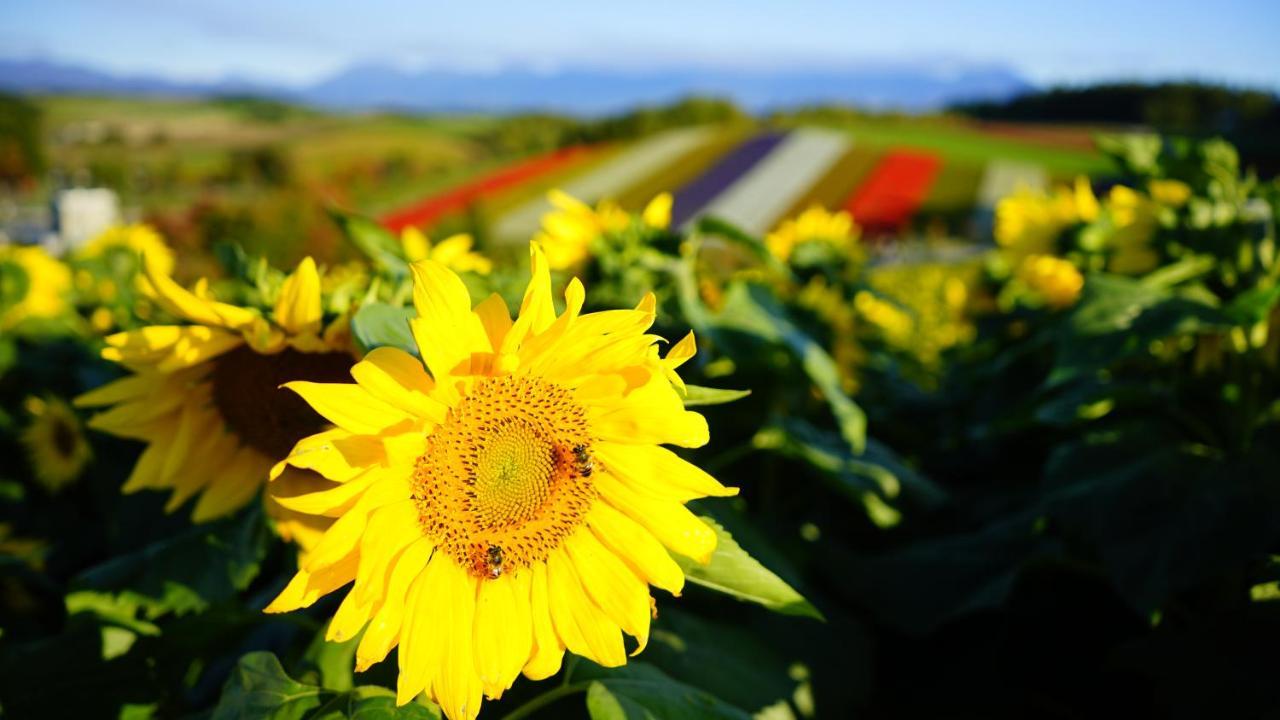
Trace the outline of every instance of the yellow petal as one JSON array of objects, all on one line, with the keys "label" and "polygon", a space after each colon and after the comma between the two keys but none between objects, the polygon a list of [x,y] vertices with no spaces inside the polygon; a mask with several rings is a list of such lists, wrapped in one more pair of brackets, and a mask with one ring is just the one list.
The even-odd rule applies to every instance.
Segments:
[{"label": "yellow petal", "polygon": [[469,294],[465,285],[455,273],[439,263],[429,260],[413,263],[411,267],[414,277],[414,304],[419,316],[410,323],[422,357],[437,383],[444,384],[444,378],[460,367],[469,367],[472,353],[493,351],[478,317],[472,312]]},{"label": "yellow petal", "polygon": [[319,330],[323,314],[320,280],[314,260],[310,257],[305,257],[299,264],[293,273],[283,282],[274,310],[274,317],[277,324],[292,334],[314,333]]},{"label": "yellow petal", "polygon": [[606,502],[596,502],[587,517],[587,524],[600,540],[615,553],[626,561],[646,582],[678,596],[682,591],[685,578],[679,566],[653,534]]},{"label": "yellow petal", "polygon": [[373,350],[351,369],[351,374],[358,384],[378,399],[411,415],[429,420],[437,424],[443,422],[448,408],[430,396],[434,383],[419,360],[397,348],[381,347]]},{"label": "yellow petal", "polygon": [[642,214],[642,218],[645,224],[656,229],[666,229],[670,225],[673,202],[672,194],[664,192],[654,197],[645,207]]},{"label": "yellow petal", "polygon": [[705,418],[698,413],[686,410],[678,395],[664,376],[655,372],[648,382],[618,400],[599,405],[588,405],[593,427],[602,440],[628,444],[672,444],[684,447],[700,447],[709,441],[709,433]]},{"label": "yellow petal", "polygon": [[[526,289],[516,324],[523,324],[527,333],[537,334],[543,332],[556,319],[551,289],[550,271],[543,251],[536,243],[530,243],[531,279]],[[523,341],[523,336],[516,337],[517,341]]]},{"label": "yellow petal", "polygon": [[381,598],[379,606],[357,648],[356,659],[356,669],[361,672],[376,663],[382,661],[401,638],[401,628],[406,613],[408,593],[412,582],[422,574],[435,547],[428,538],[419,538],[395,557],[386,589]]},{"label": "yellow petal", "polygon": [[324,515],[330,517],[340,517],[351,509],[363,494],[380,476],[374,472],[366,472],[345,483],[335,484],[331,487],[295,495],[285,494],[273,485],[271,496],[280,506],[294,511],[311,515]]},{"label": "yellow petal", "polygon": [[580,529],[564,541],[564,546],[586,591],[611,622],[638,640],[639,645],[633,655],[642,651],[647,644],[649,632],[650,610],[650,597],[646,585],[630,568],[608,549],[586,527]]},{"label": "yellow petal", "polygon": [[361,474],[368,466],[384,464],[385,455],[382,444],[376,437],[355,435],[339,427],[304,438],[295,445],[289,456],[272,468],[271,477],[276,478],[283,472],[286,464],[301,469],[314,471],[328,479],[337,482],[346,482]]},{"label": "yellow petal", "polygon": [[292,381],[283,386],[299,394],[317,413],[340,427],[352,433],[369,435],[374,434],[397,424],[413,420],[405,412],[377,398],[361,386],[348,383],[320,383],[305,381]]},{"label": "yellow petal", "polygon": [[154,377],[150,375],[140,374],[121,378],[76,397],[73,401],[74,406],[82,408],[107,406],[126,401],[145,397],[155,391],[156,385]]},{"label": "yellow petal", "polygon": [[565,646],[556,633],[550,612],[547,584],[547,572],[545,563],[535,563],[528,572],[530,578],[531,618],[533,633],[533,651],[523,670],[524,675],[532,680],[541,680],[556,674],[561,667]]},{"label": "yellow petal", "polygon": [[193,522],[201,523],[223,516],[241,508],[257,496],[265,481],[270,461],[254,449],[245,447],[239,450],[235,456],[228,461],[218,477],[211,482],[200,496],[192,515]]},{"label": "yellow petal", "polygon": [[474,312],[478,316],[492,347],[499,350],[502,346],[505,338],[512,326],[509,310],[503,298],[498,293],[493,293],[475,307]]},{"label": "yellow petal", "polygon": [[715,533],[683,505],[675,501],[655,498],[631,489],[605,472],[598,472],[593,475],[596,487],[603,499],[644,527],[669,549],[703,563],[709,562],[716,545]]},{"label": "yellow petal", "polygon": [[181,287],[165,274],[157,259],[148,254],[144,258],[144,275],[154,291],[156,300],[167,310],[173,314],[199,324],[223,327],[235,330],[245,330],[260,321],[260,317],[252,310],[214,301],[203,299]]},{"label": "yellow petal", "polygon": [[531,572],[524,570],[516,575],[509,574],[480,582],[476,602],[474,637],[476,671],[484,686],[486,696],[497,700],[511,686],[529,657],[533,646],[530,587]]},{"label": "yellow petal", "polygon": [[400,241],[406,259],[411,263],[426,259],[430,249],[430,242],[424,234],[416,227],[407,227],[401,232]]},{"label": "yellow petal", "polygon": [[738,488],[727,488],[699,468],[681,458],[666,448],[654,445],[630,445],[606,442],[595,444],[594,451],[612,476],[636,490],[655,497],[671,499],[682,502],[709,496],[720,497],[735,496]]},{"label": "yellow petal", "polygon": [[355,552],[338,562],[313,573],[301,570],[294,576],[286,587],[263,611],[269,613],[281,613],[308,607],[321,597],[339,588],[353,580],[357,569],[358,556]]},{"label": "yellow petal", "polygon": [[367,528],[360,540],[360,561],[354,591],[359,595],[362,602],[372,604],[382,596],[388,581],[388,571],[394,560],[405,548],[423,537],[416,502],[411,499],[405,499],[380,507],[370,515]]},{"label": "yellow petal", "polygon": [[561,546],[550,553],[547,563],[547,582],[551,615],[557,633],[570,651],[606,667],[617,667],[626,663],[626,656],[620,628],[609,620],[588,596],[565,550]]},{"label": "yellow petal", "polygon": [[372,612],[372,605],[359,602],[354,590],[349,590],[343,601],[335,612],[326,631],[325,640],[332,642],[343,642],[355,636],[367,622]]},{"label": "yellow petal", "polygon": [[352,552],[357,546],[366,527],[370,513],[383,506],[409,498],[413,493],[401,468],[378,468],[367,471],[378,479],[364,492],[354,506],[334,523],[307,557],[303,565],[304,569],[313,572],[326,565],[335,563]]}]

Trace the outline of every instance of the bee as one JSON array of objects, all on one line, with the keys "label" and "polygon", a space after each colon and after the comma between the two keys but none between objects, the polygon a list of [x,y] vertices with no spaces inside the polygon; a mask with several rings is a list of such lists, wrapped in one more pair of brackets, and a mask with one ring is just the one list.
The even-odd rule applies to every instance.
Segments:
[{"label": "bee", "polygon": [[498,579],[504,572],[504,556],[502,548],[496,545],[490,545],[485,549],[477,548],[472,555],[472,571],[474,575],[489,579]]},{"label": "bee", "polygon": [[582,477],[591,477],[594,467],[594,463],[592,458],[588,452],[586,446],[579,444],[572,448],[576,472]]}]

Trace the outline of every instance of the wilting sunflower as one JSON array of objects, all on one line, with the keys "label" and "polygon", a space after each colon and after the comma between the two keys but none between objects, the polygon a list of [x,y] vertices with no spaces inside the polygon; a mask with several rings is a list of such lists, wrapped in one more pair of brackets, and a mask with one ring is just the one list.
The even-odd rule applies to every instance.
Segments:
[{"label": "wilting sunflower", "polygon": [[399,645],[398,703],[427,692],[452,720],[477,717],[483,696],[499,698],[520,673],[537,680],[558,672],[565,649],[609,667],[625,664],[624,631],[645,647],[652,610],[650,584],[678,595],[685,577],[666,549],[706,563],[716,546],[716,534],[684,506],[689,499],[736,494],[661,445],[697,447],[709,440],[704,417],[683,408],[677,367],[695,353],[691,334],[660,359],[655,336],[645,333],[654,321],[655,299],[650,294],[634,309],[581,314],[585,289],[575,278],[565,290],[566,311],[555,315],[547,260],[535,244],[532,249],[533,276],[514,322],[500,297],[493,295],[473,308],[466,288],[456,274],[432,260],[414,264],[414,301],[419,317],[410,323],[423,362],[400,349],[378,348],[352,369],[355,385],[295,382],[288,385],[337,427],[300,442],[284,464],[316,470],[339,485],[327,491],[280,500],[293,510],[337,518],[267,612],[294,611],[354,581],[328,628],[328,639],[342,642],[366,627],[356,653],[357,670],[367,669]]},{"label": "wilting sunflower", "polygon": [[71,274],[67,267],[38,247],[19,247],[8,245],[0,245],[0,330],[11,329],[25,320],[54,318],[65,312],[68,307],[67,296],[71,289]]},{"label": "wilting sunflower", "polygon": [[[165,510],[171,512],[199,493],[192,518],[199,523],[231,512],[251,501],[262,487],[273,461],[286,455],[298,440],[324,428],[325,421],[291,393],[278,389],[281,384],[293,379],[336,380],[345,377],[354,360],[342,318],[325,327],[320,275],[309,257],[280,284],[270,317],[255,309],[215,301],[202,281],[192,292],[178,285],[147,256],[144,273],[155,301],[169,313],[192,324],[151,326],[107,336],[103,356],[133,370],[133,374],[76,398],[80,407],[112,406],[89,419],[91,428],[148,443],[123,488],[126,493],[150,488],[173,491]],[[280,529],[288,537],[304,530],[288,523]]]},{"label": "wilting sunflower", "polygon": [[602,201],[594,208],[562,191],[553,190],[548,193],[548,199],[555,208],[542,217],[542,228],[534,238],[544,249],[550,267],[557,270],[576,267],[586,261],[590,254],[591,244],[601,237],[613,233],[620,233],[633,226],[650,230],[666,230],[670,224],[673,197],[668,193],[659,194],[650,201],[637,218],[610,201]]},{"label": "wilting sunflower", "polygon": [[411,262],[427,259],[434,260],[457,272],[474,272],[481,275],[488,275],[492,269],[492,262],[481,254],[473,251],[473,238],[468,234],[456,234],[438,242],[434,243],[416,228],[410,227],[403,230],[401,234],[401,245],[407,259]]},{"label": "wilting sunflower", "polygon": [[782,262],[790,261],[797,248],[810,243],[835,251],[843,257],[856,250],[860,231],[849,212],[843,211],[831,212],[819,205],[813,205],[794,218],[789,218],[781,222],[775,230],[767,235],[765,242],[772,255]]},{"label": "wilting sunflower", "polygon": [[81,423],[72,408],[62,399],[54,397],[29,397],[25,404],[31,421],[21,435],[22,444],[26,447],[34,478],[50,492],[56,492],[77,479],[92,456],[92,450],[84,434]]}]

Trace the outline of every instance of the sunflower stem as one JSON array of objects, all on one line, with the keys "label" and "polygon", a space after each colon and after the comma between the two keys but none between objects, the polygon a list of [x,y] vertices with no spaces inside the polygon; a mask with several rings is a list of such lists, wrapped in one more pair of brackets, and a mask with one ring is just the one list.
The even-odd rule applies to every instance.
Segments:
[{"label": "sunflower stem", "polygon": [[585,692],[590,685],[590,681],[559,686],[530,700],[513,711],[504,716],[502,720],[519,720],[527,717],[546,706],[564,697],[581,692]]}]

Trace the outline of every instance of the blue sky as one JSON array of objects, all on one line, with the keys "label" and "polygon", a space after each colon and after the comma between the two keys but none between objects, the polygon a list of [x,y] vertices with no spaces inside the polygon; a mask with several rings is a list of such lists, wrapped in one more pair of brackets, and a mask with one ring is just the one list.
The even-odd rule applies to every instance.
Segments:
[{"label": "blue sky", "polygon": [[312,82],[356,62],[383,62],[406,66],[488,70],[511,66],[643,69],[688,65],[761,68],[794,67],[827,68],[871,62],[996,63],[1011,66],[1041,84],[1109,79],[1201,78],[1280,89],[1280,2],[1265,0],[1131,2],[1116,0],[1059,2],[992,0],[841,2],[834,0],[651,0],[644,2],[533,0],[506,3],[373,0],[110,0],[5,0],[0,11],[0,56],[72,61],[111,71],[205,80],[234,76],[290,84]]}]

